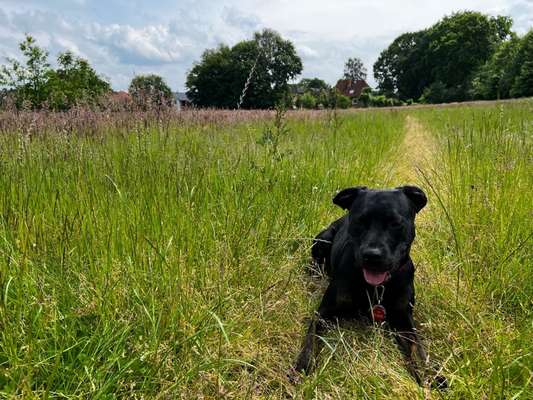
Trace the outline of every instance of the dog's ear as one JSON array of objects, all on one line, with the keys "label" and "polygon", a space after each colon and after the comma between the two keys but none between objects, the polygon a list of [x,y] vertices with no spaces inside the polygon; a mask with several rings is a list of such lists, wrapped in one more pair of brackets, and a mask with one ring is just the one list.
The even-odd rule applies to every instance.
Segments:
[{"label": "dog's ear", "polygon": [[416,213],[423,209],[427,203],[427,199],[426,195],[423,190],[418,187],[414,186],[404,186],[396,188],[403,192],[411,202],[413,205]]},{"label": "dog's ear", "polygon": [[334,196],[333,201],[334,204],[344,209],[350,209],[351,206],[356,197],[360,194],[361,190],[362,191],[368,188],[364,186],[359,186],[357,187],[348,188],[342,190]]}]

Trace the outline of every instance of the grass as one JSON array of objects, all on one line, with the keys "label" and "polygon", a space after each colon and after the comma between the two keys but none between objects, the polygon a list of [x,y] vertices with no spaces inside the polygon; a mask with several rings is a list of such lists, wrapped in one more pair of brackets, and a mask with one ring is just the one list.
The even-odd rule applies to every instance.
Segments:
[{"label": "grass", "polygon": [[[209,114],[153,123],[123,117],[106,132],[104,123],[78,122],[65,133],[65,122],[39,122],[41,131],[1,123],[0,151],[0,391],[4,397],[129,398],[441,398],[530,398],[532,370],[531,317],[531,214],[531,136],[533,132],[530,102],[497,106],[445,109],[299,114],[280,120],[266,114],[234,119],[226,113],[221,121]],[[444,394],[417,387],[407,373],[391,337],[380,329],[347,323],[328,332],[317,371],[295,386],[285,376],[299,349],[306,319],[316,306],[324,282],[309,278],[305,272],[311,237],[343,212],[329,202],[336,189],[359,184],[380,188],[401,185],[406,178],[426,188],[431,204],[419,226],[414,258],[418,266],[416,315],[432,359],[440,361],[453,386]],[[411,140],[406,117],[418,122],[429,142],[437,144],[433,163],[423,164],[419,173],[397,172]]]}]

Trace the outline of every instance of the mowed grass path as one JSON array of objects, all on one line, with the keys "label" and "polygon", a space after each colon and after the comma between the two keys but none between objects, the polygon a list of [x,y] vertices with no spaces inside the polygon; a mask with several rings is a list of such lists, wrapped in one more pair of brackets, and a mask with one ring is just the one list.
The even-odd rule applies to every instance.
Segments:
[{"label": "mowed grass path", "polygon": [[[289,118],[285,131],[267,122],[228,124],[184,124],[163,129],[157,125],[95,138],[54,135],[30,139],[14,135],[0,138],[0,285],[0,390],[6,397],[135,398],[441,398],[531,398],[531,264],[527,238],[531,228],[531,104],[471,109],[361,112],[310,118]],[[339,188],[360,184],[375,187],[390,187],[407,183],[419,184],[427,191],[431,204],[421,213],[413,256],[418,266],[416,315],[431,358],[440,361],[453,387],[444,395],[417,386],[408,375],[392,338],[384,330],[347,324],[328,333],[317,371],[295,386],[287,381],[286,374],[298,351],[307,318],[316,307],[323,281],[310,279],[305,272],[311,237],[343,212],[329,202]],[[272,143],[280,131],[279,147]]]}]

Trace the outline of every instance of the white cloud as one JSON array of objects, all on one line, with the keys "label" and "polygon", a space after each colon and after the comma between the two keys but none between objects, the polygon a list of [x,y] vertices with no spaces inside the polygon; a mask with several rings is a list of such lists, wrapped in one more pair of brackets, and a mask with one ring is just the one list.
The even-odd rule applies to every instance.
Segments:
[{"label": "white cloud", "polygon": [[99,24],[94,24],[88,30],[86,38],[112,50],[121,62],[135,65],[156,64],[176,62],[180,60],[186,52],[187,48],[186,44],[180,40],[178,36],[172,34],[168,26],[160,25],[150,25],[140,28],[135,28],[128,25],[123,25],[115,24],[107,26],[103,26]]},{"label": "white cloud", "polygon": [[77,44],[73,41],[69,39],[62,37],[55,37],[54,40],[57,44],[59,46],[62,48],[75,54],[76,56],[88,59],[88,56],[80,50]]},{"label": "white cloud", "polygon": [[300,56],[306,59],[315,59],[319,57],[319,53],[317,51],[306,45],[301,45],[297,46],[297,51]]}]

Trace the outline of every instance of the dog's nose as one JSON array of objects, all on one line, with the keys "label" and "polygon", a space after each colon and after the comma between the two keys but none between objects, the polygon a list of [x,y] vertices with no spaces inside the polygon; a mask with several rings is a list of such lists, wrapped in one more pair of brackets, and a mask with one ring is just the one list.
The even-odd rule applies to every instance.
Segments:
[{"label": "dog's nose", "polygon": [[382,250],[378,248],[369,248],[365,250],[364,250],[362,254],[363,260],[366,263],[370,263],[370,264],[379,262],[382,258],[383,254]]}]

